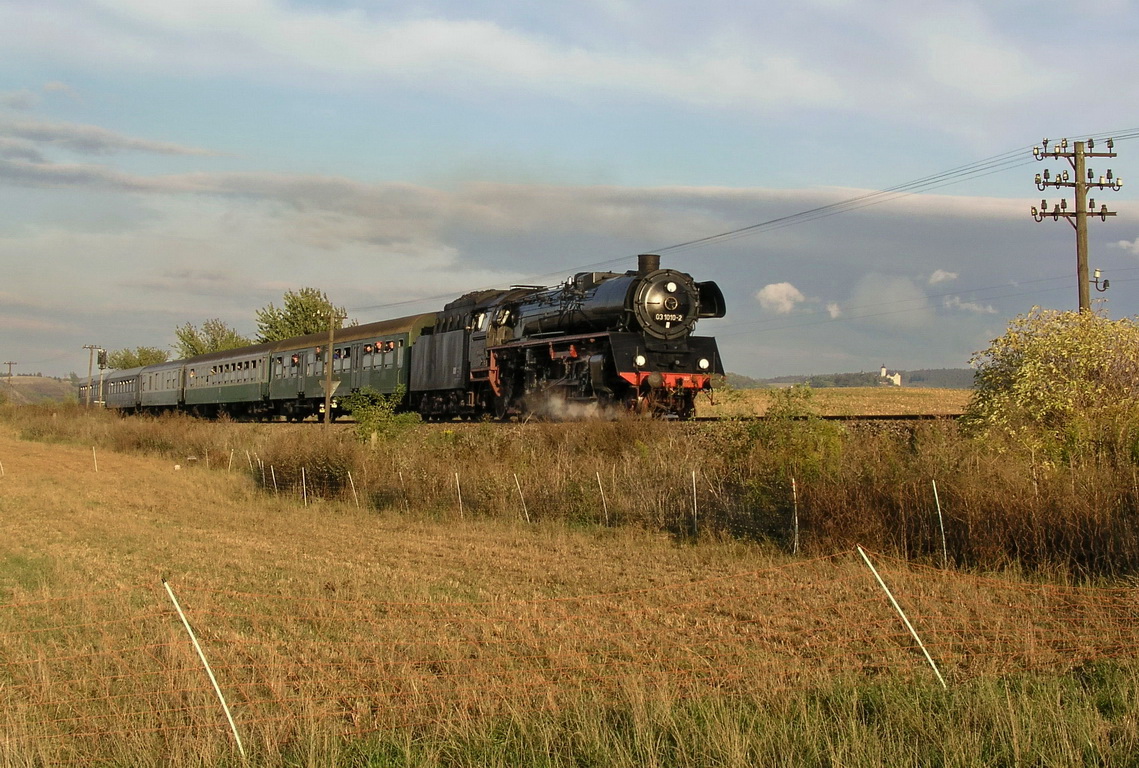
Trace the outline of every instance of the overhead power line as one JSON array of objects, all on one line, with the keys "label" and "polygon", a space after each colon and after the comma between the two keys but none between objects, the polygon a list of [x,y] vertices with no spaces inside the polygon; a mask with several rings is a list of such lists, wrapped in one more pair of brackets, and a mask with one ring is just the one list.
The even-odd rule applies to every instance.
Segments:
[{"label": "overhead power line", "polygon": [[[980,160],[874,192],[870,192],[840,201],[723,232],[646,250],[655,253],[678,252],[704,246],[709,246],[789,226],[799,225],[818,219],[889,202],[904,197],[983,177],[1035,162],[1030,153],[1032,146],[1028,145]],[[592,263],[566,267],[562,271],[528,276],[523,282],[536,284],[551,276],[557,277],[567,272],[589,271],[607,267],[628,260],[632,255],[626,254]],[[436,295],[353,308],[353,312],[390,308],[430,301],[441,301],[455,298],[451,292]],[[1117,142],[1139,138],[1139,128],[1093,134],[1089,138],[1098,140],[1110,136]],[[484,286],[488,289],[498,286]]]}]

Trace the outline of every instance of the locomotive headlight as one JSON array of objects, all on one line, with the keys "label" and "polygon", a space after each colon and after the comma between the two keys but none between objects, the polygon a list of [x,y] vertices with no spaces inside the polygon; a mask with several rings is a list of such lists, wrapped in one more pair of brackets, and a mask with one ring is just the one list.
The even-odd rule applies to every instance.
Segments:
[{"label": "locomotive headlight", "polygon": [[639,354],[635,356],[634,361],[635,366],[639,368],[644,367],[647,363],[647,358],[643,355]]},{"label": "locomotive headlight", "polygon": [[665,288],[667,292],[672,293],[676,292],[678,287],[676,283],[671,281],[665,284]]},{"label": "locomotive headlight", "polygon": [[708,370],[710,366],[710,361],[705,358],[701,358],[698,362],[698,367],[702,370]]}]

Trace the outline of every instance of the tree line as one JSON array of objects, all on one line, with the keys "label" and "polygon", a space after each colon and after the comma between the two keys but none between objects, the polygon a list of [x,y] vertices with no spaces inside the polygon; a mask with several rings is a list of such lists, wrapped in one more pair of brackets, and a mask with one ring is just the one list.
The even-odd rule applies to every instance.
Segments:
[{"label": "tree line", "polygon": [[313,288],[303,288],[284,293],[280,308],[271,303],[255,312],[256,335],[252,337],[245,336],[218,318],[207,319],[198,325],[188,322],[175,329],[176,341],[171,350],[147,346],[115,350],[109,353],[107,359],[108,367],[120,370],[163,363],[171,359],[172,352],[178,358],[185,358],[327,331],[331,316],[334,328],[342,328],[346,320],[345,308],[334,306],[323,291]]}]

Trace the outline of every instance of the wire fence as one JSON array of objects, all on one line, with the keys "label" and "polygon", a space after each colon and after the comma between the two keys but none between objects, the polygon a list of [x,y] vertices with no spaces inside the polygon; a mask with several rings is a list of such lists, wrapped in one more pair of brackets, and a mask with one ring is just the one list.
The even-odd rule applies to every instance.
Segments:
[{"label": "wire fence", "polygon": [[[381,602],[357,598],[334,585],[308,585],[311,595],[232,592],[182,583],[172,585],[211,665],[244,741],[262,752],[315,732],[343,735],[423,729],[580,707],[618,707],[646,694],[670,702],[708,698],[748,700],[850,678],[931,676],[931,670],[872,575],[849,553],[728,576],[613,593],[538,600],[446,599],[421,602]],[[4,750],[37,750],[57,760],[114,756],[128,740],[133,750],[228,749],[231,737],[222,709],[173,605],[160,585],[137,586],[0,606],[0,691]],[[1134,656],[1139,643],[1138,604],[1132,590],[1032,585],[932,569],[873,554],[875,563],[951,686],[979,676],[1043,669],[1069,669],[1091,661]]]}]

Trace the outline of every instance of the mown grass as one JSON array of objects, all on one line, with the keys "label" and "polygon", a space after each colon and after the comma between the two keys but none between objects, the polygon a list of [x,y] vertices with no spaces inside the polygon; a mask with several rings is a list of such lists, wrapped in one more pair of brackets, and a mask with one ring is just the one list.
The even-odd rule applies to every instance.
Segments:
[{"label": "mown grass", "polygon": [[[965,647],[946,692],[931,677],[860,564],[852,560],[804,570],[787,553],[784,487],[764,478],[803,477],[806,510],[815,485],[838,467],[866,499],[915,467],[960,466],[951,431],[849,439],[808,423],[765,433],[737,424],[711,433],[640,421],[590,425],[445,426],[412,430],[373,449],[311,425],[255,427],[180,420],[125,420],[58,412],[17,412],[1,430],[0,640],[3,644],[5,733],[0,758],[5,765],[79,764],[181,766],[242,764],[171,609],[160,606],[159,577],[170,579],[230,683],[249,665],[263,681],[298,684],[317,668],[308,648],[341,641],[340,663],[365,664],[418,659],[450,632],[468,632],[454,612],[481,611],[477,634],[455,647],[489,653],[502,626],[514,626],[531,649],[552,658],[584,648],[613,649],[612,631],[596,630],[597,610],[543,612],[547,600],[601,594],[616,616],[634,616],[634,651],[647,659],[629,674],[563,687],[555,666],[517,699],[427,700],[432,716],[358,728],[333,693],[291,702],[287,720],[238,707],[253,764],[333,766],[615,765],[1121,765],[1133,760],[1139,734],[1133,703],[1139,693],[1139,667],[1127,657],[1072,654],[1068,664],[1042,653],[1060,618],[1029,613],[1014,591],[963,576],[908,584],[905,572],[891,574],[905,605],[944,589],[937,603],[1002,654],[1017,635],[1036,639],[995,667]],[[653,649],[676,648],[679,634],[776,621],[760,634],[722,637],[711,658],[744,658],[748,679],[684,688],[668,657],[653,661]],[[291,466],[288,457],[329,461],[329,488],[304,502],[292,489],[265,487],[257,460]],[[803,651],[830,644],[839,650],[880,624],[869,646],[893,660],[886,667],[858,652],[819,660]],[[48,722],[89,706],[108,718],[102,734]],[[366,640],[393,621],[401,642],[383,659],[367,651]],[[843,542],[817,521],[804,527],[812,550]],[[1008,482],[997,456],[972,468],[982,483]],[[767,568],[799,576],[738,584],[728,577]],[[700,469],[698,520],[690,529],[691,465]],[[592,488],[601,474],[612,516],[607,527]],[[337,474],[340,466],[360,482],[360,508]],[[943,491],[943,501],[959,516],[969,496]],[[320,684],[358,685],[360,674],[329,674]],[[11,665],[37,672],[32,696]],[[518,474],[532,522],[525,523],[513,475]],[[460,518],[453,476],[458,471],[466,502]],[[913,498],[892,508],[903,526]],[[510,600],[535,613],[539,634]],[[377,615],[399,603],[413,616]],[[924,629],[936,622],[928,609],[916,612]],[[95,473],[89,443],[99,445],[100,470]],[[725,671],[714,663],[705,673],[712,682]],[[1060,490],[1037,477],[1042,496]],[[202,708],[171,713],[173,701]],[[857,601],[837,587],[858,584]],[[426,680],[449,686],[446,670]],[[1100,627],[1082,617],[1090,638]]]}]

